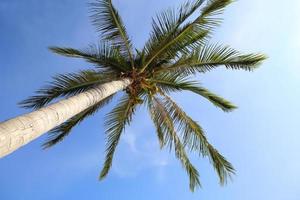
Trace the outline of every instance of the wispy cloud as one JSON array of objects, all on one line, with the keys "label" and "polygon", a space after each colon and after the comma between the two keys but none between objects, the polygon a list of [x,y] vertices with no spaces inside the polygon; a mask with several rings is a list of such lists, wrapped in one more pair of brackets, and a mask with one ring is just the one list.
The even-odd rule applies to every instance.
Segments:
[{"label": "wispy cloud", "polygon": [[138,134],[133,128],[129,128],[124,134],[121,140],[113,167],[113,171],[120,177],[134,177],[145,171],[150,170],[154,170],[156,174],[158,179],[161,180],[164,176],[164,172],[163,168],[170,164],[169,155],[166,154],[166,152],[160,150],[158,143],[155,137],[148,137],[144,134]]}]

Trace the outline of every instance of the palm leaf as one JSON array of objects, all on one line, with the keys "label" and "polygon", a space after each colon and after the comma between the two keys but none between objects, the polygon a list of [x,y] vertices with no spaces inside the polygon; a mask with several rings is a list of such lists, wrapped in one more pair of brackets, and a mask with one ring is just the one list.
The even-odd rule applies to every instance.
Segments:
[{"label": "palm leaf", "polygon": [[106,152],[106,156],[103,168],[100,174],[100,179],[102,179],[106,177],[112,165],[113,158],[114,154],[122,133],[124,131],[126,124],[129,124],[132,118],[136,106],[130,96],[126,94],[120,101],[120,102],[107,116],[106,122],[105,123],[107,127],[106,132],[107,137]]},{"label": "palm leaf", "polygon": [[50,50],[55,53],[61,55],[68,57],[79,58],[81,58],[85,60],[90,63],[95,64],[99,69],[107,71],[112,71],[118,73],[127,71],[129,69],[127,65],[127,61],[122,57],[118,49],[111,46],[108,42],[102,42],[97,45],[91,45],[87,48],[84,50],[80,50],[72,48],[58,47],[49,47]]},{"label": "palm leaf", "polygon": [[173,118],[170,116],[169,111],[167,111],[161,100],[155,97],[151,97],[151,98],[153,102],[151,106],[151,110],[153,117],[155,126],[156,125],[164,134],[166,138],[167,135],[170,148],[172,143],[174,143],[175,153],[176,156],[181,162],[186,171],[189,176],[190,184],[190,189],[194,192],[195,188],[200,186],[199,174],[195,167],[193,166],[188,157],[185,151],[184,147],[176,133],[175,128],[173,122]]},{"label": "palm leaf", "polygon": [[29,98],[21,102],[20,101],[20,105],[25,108],[29,108],[38,109],[48,104],[55,99],[61,97],[67,97],[75,95],[87,90],[99,84],[105,83],[115,79],[114,74],[100,74],[94,70],[85,70],[78,73],[74,73],[62,74],[53,77],[53,81],[47,86],[44,87],[36,92],[38,94]]},{"label": "palm leaf", "polygon": [[89,116],[93,115],[95,113],[104,106],[108,104],[112,99],[114,95],[110,95],[112,96],[107,97],[98,103],[76,115],[70,119],[59,126],[50,131],[49,136],[47,140],[43,145],[43,149],[49,148],[53,146],[62,141],[65,137],[69,135],[73,128]]},{"label": "palm leaf", "polygon": [[156,52],[160,49],[163,48],[178,31],[178,30],[189,17],[203,4],[204,0],[198,0],[196,1],[187,1],[178,8],[177,10],[173,9],[169,9],[157,15],[156,20],[153,20],[152,25],[153,30],[149,40],[146,45],[146,47],[147,53],[151,55],[150,52]]},{"label": "palm leaf", "polygon": [[132,67],[134,67],[134,62],[132,52],[132,45],[127,34],[126,29],[120,16],[117,11],[112,4],[112,0],[97,0],[93,3],[91,3],[92,21],[96,28],[101,34],[103,39],[111,41],[114,46],[119,47],[122,53],[126,59],[130,60]]},{"label": "palm leaf", "polygon": [[243,54],[227,46],[223,47],[224,46],[216,45],[208,45],[197,49],[201,49],[194,52],[190,55],[184,55],[179,59],[174,64],[160,69],[155,73],[166,72],[176,72],[174,73],[189,75],[198,72],[204,73],[220,66],[224,66],[228,69],[237,70],[242,70],[251,71],[257,68],[266,58],[266,56],[262,54]]},{"label": "palm leaf", "polygon": [[[162,55],[166,54],[170,57],[175,57],[180,55],[180,53],[185,52],[192,46],[195,45],[203,44],[203,40],[205,41],[206,36],[209,36],[214,27],[218,26],[222,20],[218,16],[220,15],[226,6],[232,2],[232,0],[210,0],[204,8],[201,9],[201,14],[193,21],[185,25],[175,32],[171,38],[170,37],[165,40],[160,47],[156,49],[152,49],[152,53],[146,63],[143,69],[145,69],[156,59]],[[163,20],[167,22],[164,24],[169,24],[166,16]],[[150,38],[153,40],[153,37]]]},{"label": "palm leaf", "polygon": [[168,113],[170,113],[172,119],[178,124],[179,128],[183,133],[183,137],[184,145],[189,147],[192,150],[198,150],[201,155],[205,156],[209,156],[210,159],[213,165],[215,170],[219,176],[220,184],[224,185],[227,181],[227,178],[234,174],[234,169],[232,165],[220,154],[218,152],[208,141],[205,135],[203,130],[198,123],[197,123],[188,116],[170,97],[163,93],[160,93],[165,97],[163,103]]},{"label": "palm leaf", "polygon": [[[161,123],[165,117],[163,114],[163,113],[157,111],[157,110],[153,103],[152,97],[148,97],[148,109],[152,120],[156,129],[156,131],[160,146],[161,150],[166,144],[169,144],[170,148],[170,150],[172,145],[171,138],[167,135],[165,135],[165,132],[170,131],[169,128],[169,126],[165,126],[163,125],[165,124]],[[157,106],[159,106],[158,104]]]},{"label": "palm leaf", "polygon": [[220,18],[220,15],[223,14],[225,7],[231,4],[235,0],[209,0],[207,3],[207,5],[201,9],[201,15],[194,21],[197,21],[199,23],[198,25],[205,29],[209,30],[213,30],[216,27],[222,22],[222,18]]},{"label": "palm leaf", "polygon": [[189,81],[185,78],[180,76],[173,76],[169,74],[165,74],[164,76],[159,76],[152,80],[161,90],[167,92],[167,93],[172,92],[181,91],[183,90],[192,92],[201,96],[208,100],[212,103],[217,107],[222,109],[223,111],[228,112],[233,110],[237,108],[237,107],[227,100],[211,92],[205,88],[200,86],[194,81]]}]

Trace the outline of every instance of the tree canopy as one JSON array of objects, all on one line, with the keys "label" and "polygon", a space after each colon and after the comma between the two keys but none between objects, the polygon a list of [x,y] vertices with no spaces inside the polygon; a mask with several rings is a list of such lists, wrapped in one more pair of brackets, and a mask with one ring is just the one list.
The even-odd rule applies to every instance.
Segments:
[{"label": "tree canopy", "polygon": [[[201,96],[225,112],[229,112],[237,108],[234,104],[203,87],[195,79],[195,75],[199,73],[205,73],[219,67],[224,67],[228,69],[251,71],[255,69],[266,59],[265,55],[257,53],[243,54],[227,45],[211,44],[210,39],[214,31],[222,21],[221,16],[224,10],[234,0],[191,0],[184,3],[178,8],[170,8],[158,14],[152,22],[152,30],[149,38],[142,49],[134,48],[121,17],[113,5],[111,0],[95,0],[90,6],[92,22],[100,36],[99,42],[82,49],[78,49],[62,47],[50,47],[51,51],[64,56],[83,59],[92,65],[94,69],[55,76],[49,85],[37,91],[37,94],[20,103],[23,107],[35,109],[41,108],[59,98],[72,96],[104,83],[129,77],[131,84],[123,91],[123,95],[111,112],[106,115],[105,121],[107,142],[106,147],[106,156],[103,169],[100,174],[100,179],[105,178],[111,168],[115,151],[125,127],[130,124],[137,108],[142,105],[146,105],[156,130],[157,137],[161,148],[167,147],[174,150],[176,156],[181,163],[189,178],[191,191],[201,185],[198,171],[189,160],[187,152],[196,152],[199,156],[208,158],[219,177],[220,184],[225,184],[227,180],[235,171],[233,167],[209,142],[202,127],[179,107],[169,95],[174,92],[188,91]],[[115,95],[111,95],[102,101],[70,119],[50,132],[44,148],[49,148],[63,140],[71,131],[77,125],[86,118],[90,116],[109,103]],[[197,17],[191,19],[192,15]]]}]

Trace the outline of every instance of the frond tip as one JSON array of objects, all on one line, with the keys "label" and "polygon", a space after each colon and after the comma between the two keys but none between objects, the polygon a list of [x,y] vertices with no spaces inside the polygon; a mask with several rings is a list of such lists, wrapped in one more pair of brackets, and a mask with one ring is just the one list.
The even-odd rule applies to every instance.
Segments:
[{"label": "frond tip", "polygon": [[213,164],[214,168],[218,175],[220,182],[221,185],[223,185],[227,183],[228,178],[232,178],[230,177],[235,174],[235,170],[231,163],[227,161],[225,157],[220,154],[213,146],[209,145],[208,147],[209,151],[209,157],[212,164]]},{"label": "frond tip", "polygon": [[170,97],[163,93],[161,93],[164,97],[164,106],[167,112],[170,113],[170,116],[178,125],[179,130],[183,133],[183,144],[188,147],[191,151],[195,151],[204,157],[208,157],[210,160],[214,168],[218,175],[221,185],[223,185],[227,182],[227,178],[231,176],[235,171],[231,163],[227,161],[225,157],[220,154],[208,141],[205,135],[203,130],[197,122],[196,122],[185,113]]},{"label": "frond tip", "polygon": [[221,66],[225,66],[227,69],[238,70],[252,71],[258,67],[267,57],[263,54],[258,53],[250,54],[243,54],[234,49],[227,46],[223,46],[215,44],[207,45],[198,47],[193,52],[184,55],[179,59],[174,64],[164,68],[163,68],[158,71],[170,72],[174,72],[186,75],[193,75],[197,72],[204,73]]},{"label": "frond tip", "polygon": [[171,113],[160,99],[156,97],[151,97],[151,101],[147,101],[149,102],[149,106],[153,121],[156,127],[160,132],[161,133],[164,140],[163,139],[163,144],[168,144],[171,149],[173,144],[174,145],[175,153],[176,156],[180,161],[182,165],[185,169],[189,177],[190,187],[191,191],[194,191],[197,187],[201,187],[200,181],[199,174],[195,167],[193,166],[188,157],[185,151],[185,148],[176,132],[175,128],[175,124],[176,120],[173,115],[169,114]]},{"label": "frond tip", "polygon": [[107,127],[106,132],[107,139],[106,150],[106,156],[103,168],[100,174],[99,178],[100,180],[104,179],[107,175],[112,165],[112,164],[114,153],[119,142],[121,135],[124,130],[126,125],[130,123],[133,114],[135,109],[135,105],[132,100],[128,95],[125,95],[121,100],[119,104],[107,115],[106,124]]},{"label": "frond tip", "polygon": [[203,87],[200,86],[197,82],[193,81],[189,81],[184,78],[182,78],[178,75],[176,74],[174,75],[170,73],[171,74],[166,74],[163,76],[159,76],[152,80],[155,83],[159,86],[161,90],[168,93],[168,92],[177,91],[189,91],[199,95],[203,97],[208,100],[217,107],[222,109],[224,112],[228,112],[232,111],[237,108],[234,104],[227,100],[211,92],[207,89]]},{"label": "frond tip", "polygon": [[41,89],[37,91],[37,95],[31,97],[19,103],[23,108],[29,108],[38,109],[48,104],[54,100],[60,97],[67,97],[78,94],[85,91],[98,84],[102,84],[111,80],[112,80],[112,76],[105,74],[100,74],[94,70],[85,70],[78,73],[59,74],[53,77],[53,81],[48,85]]},{"label": "frond tip", "polygon": [[91,3],[90,6],[92,23],[101,34],[103,40],[107,40],[111,42],[111,44],[115,46],[120,48],[124,57],[129,60],[133,68],[133,62],[132,45],[122,20],[116,9],[114,7],[111,0],[96,0],[95,3]]}]

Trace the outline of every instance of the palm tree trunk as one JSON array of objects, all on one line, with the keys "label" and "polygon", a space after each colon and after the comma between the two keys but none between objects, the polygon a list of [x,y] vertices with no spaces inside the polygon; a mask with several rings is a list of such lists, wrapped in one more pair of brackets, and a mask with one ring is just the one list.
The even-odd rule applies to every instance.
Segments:
[{"label": "palm tree trunk", "polygon": [[4,122],[0,123],[0,158],[5,156],[9,154],[57,126],[79,113],[93,105],[99,102],[105,98],[127,87],[130,83],[130,79],[122,79],[124,80],[114,81],[103,84],[91,89],[69,98],[60,101],[56,103],[27,114],[8,120]]}]

